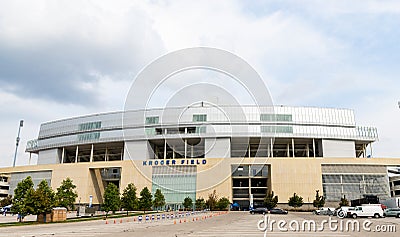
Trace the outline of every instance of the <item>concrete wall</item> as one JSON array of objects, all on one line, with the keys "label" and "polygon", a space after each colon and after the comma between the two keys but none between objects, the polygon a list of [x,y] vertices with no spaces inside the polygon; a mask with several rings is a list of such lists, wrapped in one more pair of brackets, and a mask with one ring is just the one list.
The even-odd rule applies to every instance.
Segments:
[{"label": "concrete wall", "polygon": [[145,160],[150,158],[148,157],[152,157],[154,156],[153,152],[151,148],[148,144],[148,141],[144,140],[140,141],[129,141],[125,142],[124,154],[123,159],[126,160]]},{"label": "concrete wall", "polygon": [[45,150],[39,151],[37,163],[38,165],[47,164],[57,164],[61,163],[61,153],[62,153],[61,149],[48,149],[50,150]]},{"label": "concrete wall", "polygon": [[323,139],[322,141],[323,157],[346,157],[346,158],[350,157],[354,157],[356,156],[355,151],[355,145],[354,141],[333,140],[331,140]]},{"label": "concrete wall", "polygon": [[230,138],[209,138],[205,139],[205,157],[208,158],[226,158],[231,156],[231,145]]}]

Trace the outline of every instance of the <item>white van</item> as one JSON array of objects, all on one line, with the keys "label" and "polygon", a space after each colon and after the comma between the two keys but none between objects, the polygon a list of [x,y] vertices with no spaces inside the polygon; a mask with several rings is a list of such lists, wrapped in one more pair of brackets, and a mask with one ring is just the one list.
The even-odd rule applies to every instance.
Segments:
[{"label": "white van", "polygon": [[351,217],[355,218],[360,217],[374,217],[376,218],[383,217],[383,211],[381,206],[372,204],[373,205],[368,205],[356,206],[354,210],[349,210],[347,214],[348,217]]}]

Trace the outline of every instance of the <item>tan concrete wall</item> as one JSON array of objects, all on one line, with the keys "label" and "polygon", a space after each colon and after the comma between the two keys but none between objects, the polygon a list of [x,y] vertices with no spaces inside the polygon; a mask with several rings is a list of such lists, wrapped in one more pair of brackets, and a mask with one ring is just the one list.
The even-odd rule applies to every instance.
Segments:
[{"label": "tan concrete wall", "polygon": [[[313,202],[315,195],[315,190],[319,190],[322,195],[322,183],[321,164],[360,164],[400,166],[400,159],[394,158],[387,159],[381,158],[270,158],[228,158],[222,159],[212,158],[208,158],[205,165],[201,164],[197,166],[197,198],[202,197],[207,200],[209,194],[216,188],[219,197],[225,196],[232,200],[231,179],[231,164],[270,164],[271,188],[279,198],[279,203],[286,203],[289,198],[294,192],[303,197],[305,202]],[[63,179],[70,177],[77,186],[78,197],[77,202],[81,197],[81,203],[89,203],[89,195],[93,195],[93,204],[100,203],[96,196],[92,178],[90,176],[90,169],[97,169],[111,167],[121,167],[121,179],[120,183],[121,191],[131,182],[135,184],[139,193],[142,188],[146,186],[151,190],[151,175],[152,171],[151,166],[143,166],[141,161],[114,161],[110,162],[75,163],[67,164],[41,165],[0,168],[0,174],[8,174],[16,172],[22,172],[52,170],[52,188],[55,190],[60,184]]]}]

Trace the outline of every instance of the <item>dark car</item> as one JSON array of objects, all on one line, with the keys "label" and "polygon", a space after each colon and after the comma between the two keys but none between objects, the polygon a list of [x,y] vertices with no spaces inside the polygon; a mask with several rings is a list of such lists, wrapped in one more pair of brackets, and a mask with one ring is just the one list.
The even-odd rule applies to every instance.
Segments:
[{"label": "dark car", "polygon": [[288,214],[288,211],[278,208],[273,208],[269,210],[270,214]]},{"label": "dark car", "polygon": [[260,207],[258,208],[257,208],[250,210],[250,214],[256,214],[256,213],[260,214],[264,214],[268,213],[268,209],[266,208]]}]

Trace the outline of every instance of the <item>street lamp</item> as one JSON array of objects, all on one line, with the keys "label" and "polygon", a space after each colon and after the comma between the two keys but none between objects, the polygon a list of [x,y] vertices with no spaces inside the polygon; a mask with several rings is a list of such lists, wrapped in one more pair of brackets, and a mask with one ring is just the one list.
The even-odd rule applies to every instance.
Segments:
[{"label": "street lamp", "polygon": [[19,125],[18,134],[16,140],[16,147],[14,157],[13,163],[13,167],[15,167],[16,162],[17,152],[19,144],[20,138],[20,131],[23,126],[23,122],[25,121],[21,120],[20,121]]}]

